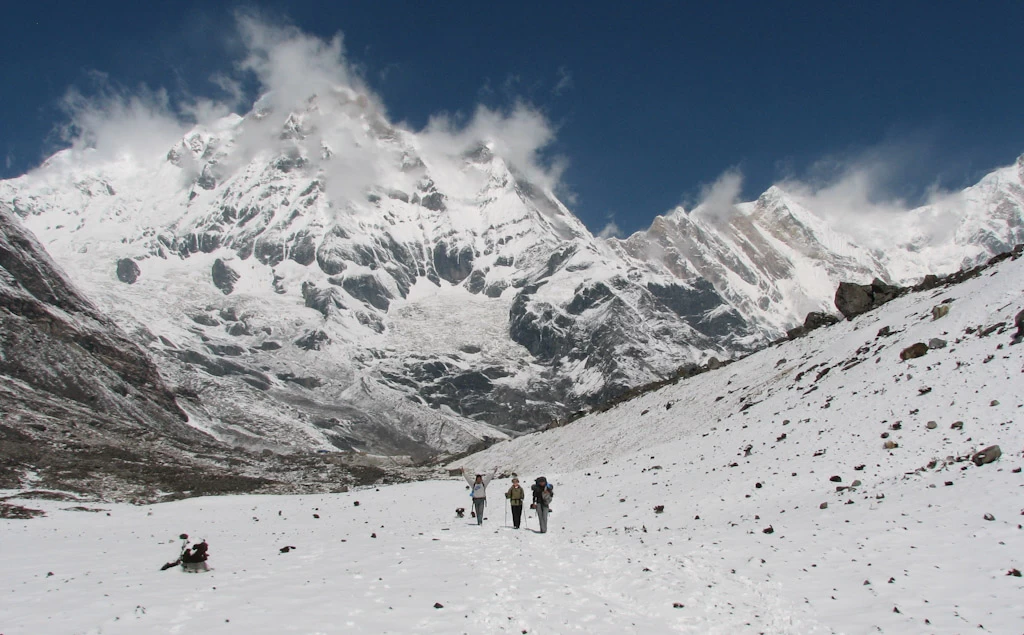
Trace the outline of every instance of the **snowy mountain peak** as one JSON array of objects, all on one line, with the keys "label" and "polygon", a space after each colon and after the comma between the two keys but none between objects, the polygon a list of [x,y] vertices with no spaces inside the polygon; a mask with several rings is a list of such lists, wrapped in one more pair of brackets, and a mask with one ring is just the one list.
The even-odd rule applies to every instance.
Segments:
[{"label": "snowy mountain peak", "polygon": [[[129,332],[142,333],[165,373],[183,384],[216,385],[192,405],[196,423],[231,441],[290,447],[413,453],[452,449],[533,429],[652,381],[673,377],[680,367],[750,351],[784,334],[810,311],[830,311],[839,281],[902,281],[993,253],[1020,236],[1024,192],[1016,176],[985,180],[952,203],[902,219],[896,246],[886,250],[851,235],[811,198],[773,187],[752,203],[735,203],[738,180],[688,213],[681,206],[625,240],[597,240],[555,195],[551,179],[500,125],[459,131],[436,123],[419,133],[391,123],[374,99],[354,88],[322,89],[296,105],[269,93],[245,116],[232,115],[185,132],[158,153],[112,154],[78,147],[63,151],[28,175],[0,183],[0,202],[8,203],[88,294]],[[936,216],[959,224],[945,243],[934,231]]]},{"label": "snowy mountain peak", "polygon": [[725,358],[733,345],[746,346],[757,339],[741,317],[705,282],[655,271],[595,237],[556,197],[542,176],[510,146],[488,135],[460,139],[431,130],[416,133],[388,123],[373,103],[343,89],[285,111],[269,95],[244,117],[231,116],[186,132],[160,156],[127,162],[88,160],[75,148],[33,173],[0,184],[0,199],[8,202],[99,303],[130,331],[144,332],[164,371],[178,382],[221,385],[190,406],[197,424],[229,440],[299,447],[361,449],[398,453],[456,449],[512,431],[527,430],[713,355]]}]

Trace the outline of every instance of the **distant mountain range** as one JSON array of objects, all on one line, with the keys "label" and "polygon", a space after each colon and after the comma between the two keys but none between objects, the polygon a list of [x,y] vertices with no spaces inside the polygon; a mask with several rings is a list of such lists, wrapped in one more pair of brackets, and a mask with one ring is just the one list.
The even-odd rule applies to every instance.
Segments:
[{"label": "distant mountain range", "polygon": [[[990,174],[941,209],[926,206],[901,216],[882,232],[889,244],[868,248],[824,221],[830,210],[813,210],[809,200],[774,186],[755,201],[718,210],[678,208],[626,240],[594,237],[550,189],[483,139],[456,153],[439,151],[426,136],[394,126],[364,97],[346,88],[290,112],[276,112],[259,102],[251,113],[194,129],[158,156],[106,159],[88,151],[66,149],[29,174],[0,183],[0,201],[34,233],[79,289],[149,355],[191,426],[225,443],[257,451],[337,450],[416,456],[464,450],[482,442],[526,432],[692,365],[749,352],[783,335],[810,311],[833,311],[832,298],[840,281],[903,283],[977,263],[1024,240],[1024,159]],[[940,215],[949,232],[929,231]]]}]

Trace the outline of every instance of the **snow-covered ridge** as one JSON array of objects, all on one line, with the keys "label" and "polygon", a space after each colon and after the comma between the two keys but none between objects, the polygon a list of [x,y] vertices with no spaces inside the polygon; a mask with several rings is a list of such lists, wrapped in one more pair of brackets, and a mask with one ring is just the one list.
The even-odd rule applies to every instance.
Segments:
[{"label": "snow-covered ridge", "polygon": [[676,210],[626,241],[596,239],[543,181],[499,153],[502,146],[484,138],[453,151],[427,133],[415,133],[390,123],[369,97],[342,87],[287,112],[275,112],[266,99],[248,113],[194,129],[160,155],[104,157],[80,148],[62,151],[33,173],[0,183],[0,199],[20,215],[83,290],[126,329],[147,342],[166,376],[199,396],[189,405],[197,425],[227,441],[278,449],[361,450],[397,455],[459,450],[478,442],[536,429],[573,411],[603,402],[636,386],[673,375],[681,366],[748,352],[782,335],[812,311],[828,310],[838,281],[897,281],[951,270],[1022,239],[1020,168],[1002,170],[963,194],[964,205],[941,213],[965,218],[953,241],[909,239],[889,250],[869,249],[831,226],[796,196],[777,188],[724,212]]},{"label": "snow-covered ridge", "polygon": [[[203,388],[192,408],[203,428],[227,440],[284,447],[411,453],[460,450],[478,441],[538,427],[566,413],[715,354],[720,357],[755,340],[752,329],[710,286],[650,272],[593,237],[551,191],[482,143],[454,156],[435,147],[430,138],[393,126],[349,93],[311,100],[303,110],[279,114],[260,106],[244,118],[230,118],[209,129],[196,128],[160,157],[102,161],[78,150],[63,151],[34,173],[0,184],[0,200],[8,201],[91,296],[129,330],[141,333],[174,381]],[[360,146],[371,173],[350,175],[352,151],[343,144]]]},{"label": "snow-covered ridge", "polygon": [[748,320],[760,326],[763,333],[783,331],[797,324],[809,311],[832,311],[832,295],[840,282],[866,282],[874,278],[906,286],[930,274],[944,275],[982,263],[1024,241],[1024,154],[1011,166],[997,169],[969,188],[931,204],[900,213],[840,214],[827,208],[827,202],[774,185],[755,201],[719,208],[708,203],[689,211],[680,207],[665,216],[656,218],[649,230],[612,242],[615,248],[647,262],[654,271],[668,271],[684,280],[705,279]]}]

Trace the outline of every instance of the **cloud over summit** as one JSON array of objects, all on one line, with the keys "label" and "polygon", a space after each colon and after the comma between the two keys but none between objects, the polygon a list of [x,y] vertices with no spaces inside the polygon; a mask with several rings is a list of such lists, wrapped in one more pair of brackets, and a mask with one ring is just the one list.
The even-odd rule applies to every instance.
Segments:
[{"label": "cloud over summit", "polygon": [[[377,184],[383,166],[398,159],[391,150],[384,150],[372,139],[374,127],[389,126],[417,135],[424,153],[440,159],[458,157],[477,146],[486,145],[492,153],[504,159],[516,172],[545,189],[560,190],[565,160],[547,155],[556,129],[539,110],[518,99],[506,108],[478,105],[470,117],[441,113],[434,115],[422,130],[409,129],[405,124],[389,122],[382,99],[369,86],[359,68],[346,54],[341,32],[325,39],[307,33],[295,26],[248,11],[235,14],[234,32],[229,38],[235,55],[209,78],[208,90],[202,95],[179,91],[173,96],[166,88],[145,86],[129,89],[98,71],[91,87],[70,87],[61,105],[68,119],[59,136],[72,152],[82,155],[86,149],[93,160],[107,161],[128,155],[144,161],[162,157],[193,125],[209,126],[231,112],[244,114],[253,108],[263,114],[258,120],[247,119],[241,136],[235,140],[242,162],[264,149],[306,156],[312,169],[322,170],[330,198],[353,200],[364,198],[366,190]],[[281,127],[294,122],[302,133],[282,140]]]}]

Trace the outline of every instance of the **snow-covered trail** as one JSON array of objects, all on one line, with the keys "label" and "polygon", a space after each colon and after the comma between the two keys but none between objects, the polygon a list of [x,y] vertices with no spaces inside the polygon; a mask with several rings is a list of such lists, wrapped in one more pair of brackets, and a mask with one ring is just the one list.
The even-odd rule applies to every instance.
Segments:
[{"label": "snow-covered trail", "polygon": [[[46,518],[0,523],[4,575],[0,587],[0,633],[336,633],[487,633],[758,632],[812,632],[771,586],[724,574],[712,555],[689,554],[682,535],[595,527],[593,520],[604,513],[583,498],[556,503],[547,535],[538,534],[536,518],[527,512],[523,530],[504,525],[501,492],[508,482],[494,481],[485,525],[454,515],[456,506],[467,507],[464,482],[451,480],[400,485],[335,495],[295,497],[244,496],[196,499],[143,507],[86,504],[97,512],[69,510],[75,502],[35,501],[29,505],[48,510]],[[176,557],[181,531],[210,542],[212,571],[202,575],[158,568]],[[293,552],[279,553],[282,546],[295,546]]]},{"label": "snow-covered trail", "polygon": [[[960,285],[902,297],[878,310],[618,405],[563,427],[501,443],[465,460],[471,468],[516,470],[527,485],[542,472],[556,487],[548,534],[505,528],[502,493],[509,481],[493,481],[485,526],[453,512],[471,506],[461,476],[322,496],[202,498],[143,507],[102,504],[103,512],[72,511],[73,501],[12,501],[49,511],[44,519],[0,521],[0,634],[48,633],[833,633],[1022,633],[1024,620],[1024,344],[1015,343],[1013,321],[1024,304],[1024,258],[1005,262]],[[210,540],[213,572],[196,576],[158,567],[176,556],[181,531]],[[972,453],[999,444],[1003,456],[991,464],[974,465]],[[902,360],[900,352],[916,342],[934,342],[924,357]],[[948,316],[933,319],[934,306],[949,306]]]}]

